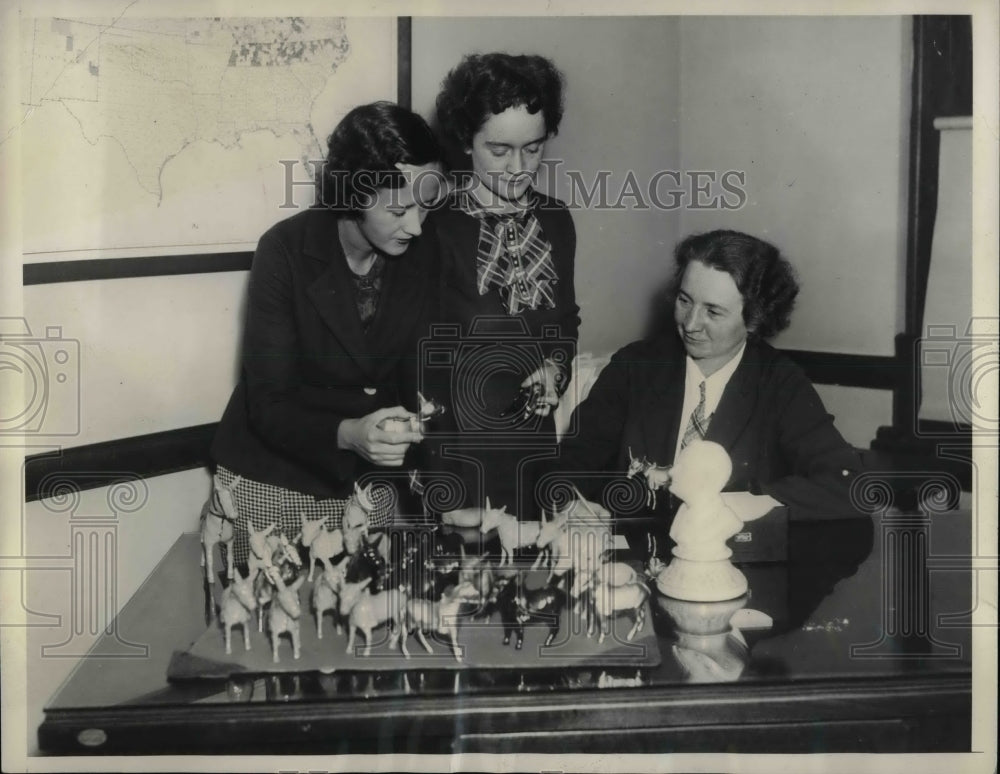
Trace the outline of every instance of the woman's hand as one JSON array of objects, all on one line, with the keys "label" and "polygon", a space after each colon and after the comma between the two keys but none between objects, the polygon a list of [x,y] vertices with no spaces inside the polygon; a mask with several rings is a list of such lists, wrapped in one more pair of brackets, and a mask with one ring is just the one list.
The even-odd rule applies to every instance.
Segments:
[{"label": "woman's hand", "polygon": [[546,360],[538,369],[527,377],[521,384],[522,388],[529,387],[535,384],[542,384],[543,392],[536,400],[533,411],[537,416],[547,416],[559,404],[560,396],[558,388],[563,378],[559,368],[550,361]]},{"label": "woman's hand", "polygon": [[[410,420],[417,415],[399,406],[381,409],[360,418],[343,420],[339,425],[337,435],[337,444],[338,448],[352,451],[373,464],[386,467],[401,467],[410,444],[422,441],[423,435],[410,429]],[[390,429],[383,429],[380,425],[388,418]]]}]

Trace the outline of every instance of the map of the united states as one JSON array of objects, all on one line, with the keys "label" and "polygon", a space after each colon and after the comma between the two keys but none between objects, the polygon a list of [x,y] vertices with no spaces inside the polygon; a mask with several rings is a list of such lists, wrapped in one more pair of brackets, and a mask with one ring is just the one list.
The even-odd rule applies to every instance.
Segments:
[{"label": "map of the united states", "polygon": [[268,130],[279,136],[288,134],[298,139],[305,159],[322,157],[321,139],[310,124],[310,108],[336,69],[351,55],[344,19],[269,19],[88,20],[50,19],[33,21],[25,42],[28,50],[25,105],[33,106],[57,100],[79,123],[81,133],[94,145],[102,138],[111,138],[121,144],[142,188],[158,199],[162,196],[160,177],[164,166],[194,141],[203,140],[233,146],[248,131]]}]

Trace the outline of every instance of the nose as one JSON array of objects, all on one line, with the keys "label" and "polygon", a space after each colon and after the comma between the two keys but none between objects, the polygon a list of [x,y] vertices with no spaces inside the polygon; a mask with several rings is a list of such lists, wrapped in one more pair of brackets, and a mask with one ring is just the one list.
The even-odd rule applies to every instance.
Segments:
[{"label": "nose", "polygon": [[526,168],[526,165],[523,151],[515,151],[509,155],[508,162],[506,166],[506,170],[510,176],[515,176],[524,172]]},{"label": "nose", "polygon": [[403,224],[403,229],[406,234],[411,237],[419,236],[422,232],[422,223],[425,213],[420,207],[412,207],[406,211]]},{"label": "nose", "polygon": [[692,306],[682,312],[682,323],[683,327],[686,332],[692,332],[700,329],[704,320],[704,312],[696,307]]}]

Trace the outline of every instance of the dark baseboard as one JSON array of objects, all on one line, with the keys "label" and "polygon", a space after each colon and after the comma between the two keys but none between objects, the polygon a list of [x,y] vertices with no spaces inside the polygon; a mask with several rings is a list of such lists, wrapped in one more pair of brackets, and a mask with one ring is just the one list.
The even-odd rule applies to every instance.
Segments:
[{"label": "dark baseboard", "polygon": [[895,356],[879,356],[783,349],[781,351],[799,365],[813,383],[817,384],[888,390],[892,390],[899,381],[901,364]]},{"label": "dark baseboard", "polygon": [[23,286],[68,282],[118,279],[236,271],[249,271],[254,253],[248,251],[227,253],[215,253],[105,259],[76,260],[40,263],[24,263],[23,268]]},{"label": "dark baseboard", "polygon": [[25,501],[32,501],[46,498],[57,487],[70,487],[79,491],[109,486],[117,482],[161,475],[202,467],[210,464],[209,448],[218,423],[213,423],[152,434],[63,449],[59,452],[28,456],[25,465]]}]

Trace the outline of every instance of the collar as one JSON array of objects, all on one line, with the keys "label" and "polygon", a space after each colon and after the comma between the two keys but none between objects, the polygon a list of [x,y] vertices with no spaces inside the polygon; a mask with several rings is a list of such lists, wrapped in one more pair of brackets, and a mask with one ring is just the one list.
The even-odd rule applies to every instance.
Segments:
[{"label": "collar", "polygon": [[722,394],[741,361],[746,348],[746,339],[736,354],[722,367],[708,377],[703,376],[696,363],[690,356],[686,356],[685,389],[685,395],[698,395],[698,386],[703,380],[706,386],[705,415],[710,416],[714,413],[721,399]]}]

